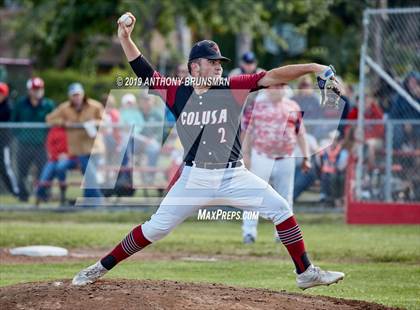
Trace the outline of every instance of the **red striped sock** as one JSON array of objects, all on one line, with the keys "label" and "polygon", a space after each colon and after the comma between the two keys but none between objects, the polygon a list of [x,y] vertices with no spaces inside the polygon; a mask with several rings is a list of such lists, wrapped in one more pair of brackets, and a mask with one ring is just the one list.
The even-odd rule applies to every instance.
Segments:
[{"label": "red striped sock", "polygon": [[304,243],[302,234],[294,216],[292,216],[276,226],[277,232],[279,237],[283,244],[287,249],[294,263],[296,268],[296,272],[299,274],[305,271],[311,264],[307,256]]},{"label": "red striped sock", "polygon": [[139,225],[132,230],[111,252],[101,259],[101,264],[108,270],[112,269],[116,264],[134,254],[142,249],[152,243],[144,237],[142,230],[141,225]]}]

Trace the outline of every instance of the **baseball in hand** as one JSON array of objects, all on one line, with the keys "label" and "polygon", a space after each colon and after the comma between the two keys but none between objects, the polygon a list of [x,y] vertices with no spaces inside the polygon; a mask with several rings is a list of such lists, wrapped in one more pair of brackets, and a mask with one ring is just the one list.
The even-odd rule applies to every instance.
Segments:
[{"label": "baseball in hand", "polygon": [[124,23],[127,27],[131,26],[133,22],[133,19],[129,16],[131,15],[125,14],[124,14],[119,18],[119,22],[120,22]]}]

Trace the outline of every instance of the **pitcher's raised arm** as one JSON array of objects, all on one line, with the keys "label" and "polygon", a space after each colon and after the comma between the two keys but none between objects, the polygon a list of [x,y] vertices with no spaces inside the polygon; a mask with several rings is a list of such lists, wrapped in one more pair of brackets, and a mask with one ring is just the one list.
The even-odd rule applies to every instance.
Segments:
[{"label": "pitcher's raised arm", "polygon": [[120,17],[117,22],[118,26],[118,37],[120,41],[121,45],[128,60],[129,61],[131,61],[135,59],[141,55],[140,51],[139,50],[133,41],[132,42],[131,34],[134,28],[135,22],[136,24],[136,19],[132,13],[128,12],[124,14],[128,15],[132,20],[132,22],[129,27],[126,24]]}]

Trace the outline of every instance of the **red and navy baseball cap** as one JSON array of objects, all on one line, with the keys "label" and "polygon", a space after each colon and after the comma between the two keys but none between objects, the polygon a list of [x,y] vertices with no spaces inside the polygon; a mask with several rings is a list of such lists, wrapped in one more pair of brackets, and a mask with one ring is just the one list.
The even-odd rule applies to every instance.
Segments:
[{"label": "red and navy baseball cap", "polygon": [[43,89],[44,87],[44,81],[39,77],[33,77],[28,80],[26,84],[28,90],[35,89]]},{"label": "red and navy baseball cap", "polygon": [[208,40],[204,40],[196,43],[195,43],[190,52],[189,57],[189,61],[191,61],[195,59],[202,58],[213,60],[230,61],[230,59],[225,57],[221,55],[220,50],[218,46],[214,41]]}]

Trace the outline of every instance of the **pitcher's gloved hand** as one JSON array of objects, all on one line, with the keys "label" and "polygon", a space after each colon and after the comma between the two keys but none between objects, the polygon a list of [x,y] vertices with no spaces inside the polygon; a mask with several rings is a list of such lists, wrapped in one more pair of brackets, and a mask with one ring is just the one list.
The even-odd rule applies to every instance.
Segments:
[{"label": "pitcher's gloved hand", "polygon": [[321,93],[321,100],[320,105],[323,107],[327,106],[330,107],[334,107],[338,108],[338,104],[340,99],[341,93],[341,87],[339,83],[335,78],[335,69],[331,64],[327,69],[317,76],[317,84],[320,89]]}]

